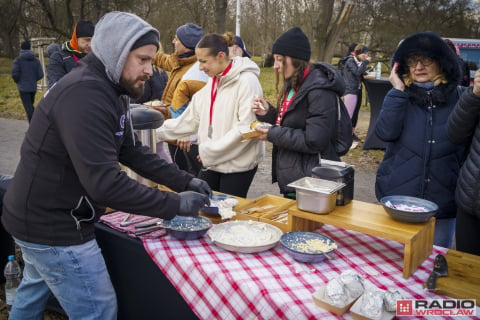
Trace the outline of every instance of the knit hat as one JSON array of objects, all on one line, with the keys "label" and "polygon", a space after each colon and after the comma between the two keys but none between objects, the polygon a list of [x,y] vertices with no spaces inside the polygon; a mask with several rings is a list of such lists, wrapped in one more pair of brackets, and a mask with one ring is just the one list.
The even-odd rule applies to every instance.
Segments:
[{"label": "knit hat", "polygon": [[251,57],[247,50],[243,41],[240,36],[235,36],[235,43],[238,47],[242,49],[243,53],[243,56],[246,57],[250,58]]},{"label": "knit hat", "polygon": [[24,50],[30,50],[31,48],[31,43],[29,41],[25,41],[21,43],[21,49]]},{"label": "knit hat", "polygon": [[272,50],[272,54],[278,54],[295,58],[306,61],[309,61],[311,56],[311,49],[309,41],[307,37],[303,31],[298,27],[294,27],[284,33],[277,39],[273,45]]},{"label": "knit hat", "polygon": [[409,35],[399,44],[392,58],[392,67],[395,62],[400,63],[397,72],[401,79],[404,75],[409,73],[409,68],[407,64],[407,60],[410,56],[419,55],[428,57],[438,62],[448,81],[457,85],[461,77],[458,59],[454,51],[450,49],[443,39],[433,32],[428,31],[426,32],[420,32]]},{"label": "knit hat", "polygon": [[187,23],[187,24],[181,26],[177,28],[176,33],[176,34],[178,38],[185,47],[189,49],[195,49],[195,47],[201,38],[203,34],[203,31],[201,27],[195,24],[191,23]]},{"label": "knit hat", "polygon": [[94,25],[91,21],[85,20],[79,20],[76,26],[76,34],[77,38],[86,37],[93,37],[94,31]]},{"label": "knit hat", "polygon": [[136,41],[131,48],[130,51],[132,51],[140,47],[150,44],[156,45],[158,51],[159,45],[159,35],[157,31],[152,30],[148,32],[147,32]]}]

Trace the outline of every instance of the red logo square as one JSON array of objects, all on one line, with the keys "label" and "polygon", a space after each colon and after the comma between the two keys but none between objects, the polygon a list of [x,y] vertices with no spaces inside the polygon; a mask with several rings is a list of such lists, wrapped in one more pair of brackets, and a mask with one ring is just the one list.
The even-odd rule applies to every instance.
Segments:
[{"label": "red logo square", "polygon": [[409,316],[413,315],[413,301],[411,300],[397,300],[396,303],[396,315],[399,316]]}]

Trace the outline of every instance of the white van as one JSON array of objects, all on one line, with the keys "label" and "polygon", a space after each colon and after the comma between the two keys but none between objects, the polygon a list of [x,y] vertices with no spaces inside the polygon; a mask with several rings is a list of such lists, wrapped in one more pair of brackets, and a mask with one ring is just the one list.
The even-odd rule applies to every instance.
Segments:
[{"label": "white van", "polygon": [[480,66],[480,39],[472,39],[452,38],[448,38],[459,48],[461,57],[468,65],[470,69],[470,77],[472,80],[476,71]]}]

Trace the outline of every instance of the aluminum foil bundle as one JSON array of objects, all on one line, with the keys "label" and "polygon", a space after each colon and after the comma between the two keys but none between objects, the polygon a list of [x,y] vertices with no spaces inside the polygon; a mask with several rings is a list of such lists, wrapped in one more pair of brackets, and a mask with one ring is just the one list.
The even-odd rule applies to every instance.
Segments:
[{"label": "aluminum foil bundle", "polygon": [[384,294],[382,291],[374,290],[367,290],[362,296],[362,302],[360,310],[363,315],[369,318],[374,319],[380,319],[382,315],[383,311],[383,306]]},{"label": "aluminum foil bundle", "polygon": [[352,270],[348,270],[343,272],[340,276],[340,280],[345,286],[351,298],[356,298],[361,295],[364,291],[364,283],[363,279],[356,271]]},{"label": "aluminum foil bundle", "polygon": [[396,301],[403,298],[398,290],[390,289],[385,292],[384,297],[384,304],[386,311],[391,312],[396,312]]},{"label": "aluminum foil bundle", "polygon": [[346,289],[344,285],[338,278],[334,278],[329,281],[326,287],[325,294],[327,299],[330,300],[330,304],[338,307],[342,307],[346,305],[348,298],[348,293],[347,295]]}]

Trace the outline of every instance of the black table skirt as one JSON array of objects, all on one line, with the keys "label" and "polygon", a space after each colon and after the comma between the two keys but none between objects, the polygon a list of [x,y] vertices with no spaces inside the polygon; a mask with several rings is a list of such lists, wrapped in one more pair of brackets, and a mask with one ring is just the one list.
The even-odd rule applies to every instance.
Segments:
[{"label": "black table skirt", "polygon": [[96,228],[97,241],[102,251],[113,284],[116,290],[119,308],[118,319],[132,320],[151,319],[198,319],[183,298],[146,252],[141,241],[98,222]]},{"label": "black table skirt", "polygon": [[[118,320],[186,319],[198,319],[183,298],[146,252],[141,241],[109,227],[101,223],[96,223],[96,238],[103,255],[114,287],[117,295],[118,307]],[[47,305],[47,309],[65,314],[53,295]]]},{"label": "black table skirt", "polygon": [[391,83],[385,79],[364,79],[364,81],[371,109],[370,110],[370,119],[369,126],[365,140],[363,144],[363,150],[372,149],[385,149],[386,143],[377,136],[375,132],[375,125],[382,106],[384,98],[388,92],[392,87]]}]

